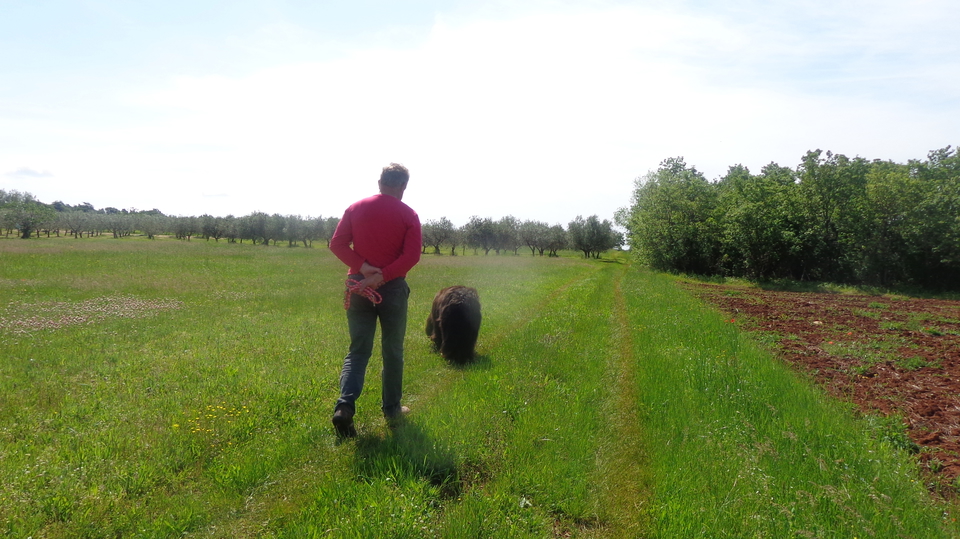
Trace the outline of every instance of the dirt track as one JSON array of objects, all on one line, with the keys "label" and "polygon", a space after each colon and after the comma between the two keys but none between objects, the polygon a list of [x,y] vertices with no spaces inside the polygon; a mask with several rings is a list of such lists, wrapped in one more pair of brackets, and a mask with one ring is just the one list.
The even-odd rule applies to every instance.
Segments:
[{"label": "dirt track", "polygon": [[752,288],[704,284],[686,284],[689,289],[704,300],[717,306],[745,330],[759,332],[761,338],[773,344],[783,359],[810,375],[835,396],[855,404],[866,413],[902,416],[907,422],[907,434],[921,449],[917,456],[923,468],[931,474],[935,489],[949,495],[956,493],[960,475],[960,301],[914,299],[901,297],[771,291]]}]

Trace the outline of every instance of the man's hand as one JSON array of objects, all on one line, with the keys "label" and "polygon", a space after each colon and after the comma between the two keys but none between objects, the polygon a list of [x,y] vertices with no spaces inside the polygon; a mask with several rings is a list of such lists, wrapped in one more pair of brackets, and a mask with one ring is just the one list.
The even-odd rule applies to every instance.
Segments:
[{"label": "man's hand", "polygon": [[361,267],[360,272],[364,276],[365,280],[376,274],[381,274],[382,278],[382,272],[380,268],[372,266],[372,265],[365,261]]},{"label": "man's hand", "polygon": [[376,272],[360,281],[360,291],[361,291],[367,288],[376,289],[384,282],[382,273]]}]

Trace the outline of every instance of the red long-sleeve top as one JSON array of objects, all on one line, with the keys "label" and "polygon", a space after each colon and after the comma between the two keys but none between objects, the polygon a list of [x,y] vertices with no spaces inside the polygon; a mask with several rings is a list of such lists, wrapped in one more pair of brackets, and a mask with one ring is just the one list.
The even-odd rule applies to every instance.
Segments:
[{"label": "red long-sleeve top", "polygon": [[389,195],[379,194],[358,201],[347,208],[330,242],[330,250],[349,267],[349,274],[359,274],[364,261],[381,269],[384,281],[405,276],[419,261],[421,253],[421,225],[417,213],[399,199]]}]

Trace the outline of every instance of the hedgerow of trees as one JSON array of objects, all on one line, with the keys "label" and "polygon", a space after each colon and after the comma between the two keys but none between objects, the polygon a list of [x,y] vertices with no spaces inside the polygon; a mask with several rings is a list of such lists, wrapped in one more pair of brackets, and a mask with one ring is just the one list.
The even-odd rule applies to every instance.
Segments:
[{"label": "hedgerow of trees", "polygon": [[54,219],[56,212],[50,207],[36,200],[31,194],[15,191],[7,192],[0,189],[0,227],[4,228],[8,237],[11,231],[16,230],[20,237],[25,239],[30,237],[32,233],[49,223]]},{"label": "hedgerow of trees", "polygon": [[[0,190],[0,227],[8,237],[15,231],[20,238],[29,238],[35,235],[67,235],[77,238],[112,234],[114,238],[123,238],[138,232],[151,240],[163,234],[187,241],[199,237],[208,240],[273,245],[284,243],[289,246],[312,247],[315,241],[329,242],[339,221],[337,217],[307,217],[256,212],[242,217],[217,217],[205,214],[200,216],[168,216],[157,210],[142,211],[107,208],[99,210],[89,203],[72,206],[59,201],[46,205],[27,193]],[[464,226],[457,228],[447,217],[425,221],[422,226],[423,252],[457,254],[457,249],[463,255],[468,247],[476,254],[519,254],[520,248],[530,248],[531,255],[556,256],[560,250],[570,248],[598,258],[603,251],[622,246],[623,237],[607,219],[602,221],[595,215],[585,219],[579,216],[565,229],[560,224],[552,225],[537,221],[521,221],[511,215],[498,220],[473,216]]]},{"label": "hedgerow of trees", "polygon": [[818,150],[808,152],[795,170],[771,162],[755,174],[742,165],[731,166],[723,177],[711,182],[681,157],[664,160],[657,169],[637,179],[631,205],[618,212],[616,222],[628,230],[628,242],[639,258],[657,270],[680,273],[747,277],[754,280],[794,279],[886,286],[905,284],[938,289],[960,289],[960,157],[951,146],[930,152],[925,160],[911,160],[904,164],[846,156]]}]

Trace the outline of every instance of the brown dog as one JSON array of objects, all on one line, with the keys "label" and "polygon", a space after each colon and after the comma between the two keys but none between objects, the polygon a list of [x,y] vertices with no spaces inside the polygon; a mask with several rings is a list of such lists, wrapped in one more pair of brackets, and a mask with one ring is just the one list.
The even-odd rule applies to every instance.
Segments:
[{"label": "brown dog", "polygon": [[443,289],[435,296],[430,314],[426,322],[426,334],[433,341],[434,347],[447,360],[462,364],[473,359],[482,318],[479,297],[476,289],[464,286],[454,286]]}]

